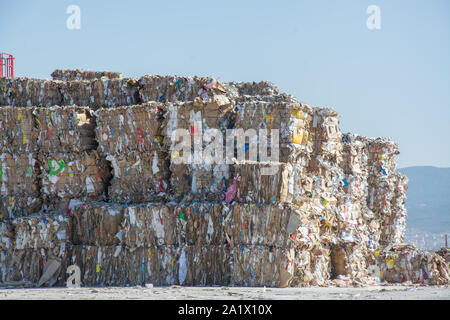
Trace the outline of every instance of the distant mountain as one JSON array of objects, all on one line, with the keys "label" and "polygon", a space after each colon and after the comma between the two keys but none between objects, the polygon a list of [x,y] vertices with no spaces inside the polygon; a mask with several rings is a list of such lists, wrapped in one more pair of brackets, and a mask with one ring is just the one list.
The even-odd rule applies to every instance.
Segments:
[{"label": "distant mountain", "polygon": [[429,166],[419,166],[399,169],[399,171],[408,176],[409,181],[407,193],[406,208],[408,212],[407,221],[406,241],[427,249],[432,249],[444,246],[443,234],[447,233],[450,238],[450,168],[440,168]]}]

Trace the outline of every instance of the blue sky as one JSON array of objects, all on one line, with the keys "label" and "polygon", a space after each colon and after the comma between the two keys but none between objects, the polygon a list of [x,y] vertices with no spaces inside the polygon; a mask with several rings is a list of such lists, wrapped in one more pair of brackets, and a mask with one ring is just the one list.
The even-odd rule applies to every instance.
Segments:
[{"label": "blue sky", "polygon": [[[16,76],[50,78],[50,73],[57,68],[81,68],[85,69],[119,71],[126,76],[138,77],[144,74],[166,74],[212,76],[224,81],[272,81],[282,90],[313,106],[329,107],[339,111],[342,131],[369,136],[388,136],[400,143],[399,167],[422,165],[450,167],[450,0],[410,1],[391,0],[291,1],[119,1],[0,1],[0,51],[13,53],[16,58]],[[81,8],[81,30],[66,29],[66,8],[73,3]],[[370,30],[365,26],[368,15],[365,11],[369,5],[378,5],[381,10],[381,30]]]}]

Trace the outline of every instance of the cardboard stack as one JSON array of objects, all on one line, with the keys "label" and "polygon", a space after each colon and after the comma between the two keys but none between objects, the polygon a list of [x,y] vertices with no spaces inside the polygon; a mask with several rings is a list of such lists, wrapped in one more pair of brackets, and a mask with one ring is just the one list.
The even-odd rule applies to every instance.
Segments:
[{"label": "cardboard stack", "polygon": [[[322,286],[330,285],[366,284],[376,281],[446,284],[449,279],[448,265],[441,257],[402,245],[406,212],[404,207],[407,178],[394,170],[398,146],[389,139],[376,139],[340,133],[338,113],[328,108],[313,108],[284,93],[269,82],[223,84],[211,78],[165,76],[145,76],[138,79],[121,78],[121,74],[55,70],[52,81],[20,78],[0,80],[0,105],[12,105],[0,109],[0,134],[3,138],[1,162],[2,200],[0,204],[4,220],[0,224],[0,278],[3,283],[21,282],[42,285],[63,285],[67,276],[64,272],[68,265],[75,264],[81,268],[82,285],[136,285],[150,282],[156,285]],[[204,162],[212,146],[223,155],[223,163]],[[183,138],[190,142],[186,149],[179,148]],[[218,139],[214,145],[205,133],[213,134]],[[192,162],[180,162],[187,151]],[[275,153],[279,142],[279,158],[272,157]]]}]

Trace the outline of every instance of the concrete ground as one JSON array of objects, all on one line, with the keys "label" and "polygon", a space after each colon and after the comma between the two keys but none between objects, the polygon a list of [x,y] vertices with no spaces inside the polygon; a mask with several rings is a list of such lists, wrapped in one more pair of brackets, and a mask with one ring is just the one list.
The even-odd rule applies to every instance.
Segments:
[{"label": "concrete ground", "polygon": [[198,299],[205,300],[215,299],[238,300],[244,299],[267,300],[322,300],[326,299],[339,300],[395,300],[399,299],[414,300],[435,300],[439,299],[450,300],[450,286],[416,286],[410,285],[384,286],[352,287],[319,287],[297,288],[265,288],[243,287],[183,287],[179,286],[165,287],[143,287],[73,288],[18,288],[10,289],[0,288],[0,300],[24,300],[47,299],[80,300],[109,300],[113,299],[128,300],[194,300]]}]

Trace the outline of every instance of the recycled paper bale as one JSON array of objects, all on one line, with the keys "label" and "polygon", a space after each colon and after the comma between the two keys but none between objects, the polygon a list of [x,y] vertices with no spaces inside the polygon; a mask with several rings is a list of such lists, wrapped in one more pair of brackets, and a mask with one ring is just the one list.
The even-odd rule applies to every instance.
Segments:
[{"label": "recycled paper bale", "polygon": [[378,139],[371,138],[369,141],[369,165],[372,170],[371,173],[382,173],[388,175],[393,172],[396,168],[395,160],[395,156],[399,154],[398,148],[398,144],[388,138],[376,138]]},{"label": "recycled paper bale", "polygon": [[182,248],[178,262],[178,285],[193,286],[229,285],[231,280],[230,247],[225,245],[190,245]]},{"label": "recycled paper bale", "polygon": [[167,155],[163,152],[154,151],[149,153],[141,153],[137,152],[114,156],[109,155],[105,158],[110,164],[112,168],[112,179],[108,188],[108,197],[115,202],[124,203],[139,203],[159,200],[165,197],[169,189],[168,180],[169,174],[167,160]]},{"label": "recycled paper bale", "polygon": [[330,279],[330,250],[328,246],[320,243],[315,243],[307,250],[304,248],[299,248],[295,249],[295,271],[294,276],[291,281],[291,286],[323,286],[327,285]]},{"label": "recycled paper bale", "polygon": [[0,220],[22,216],[27,216],[38,213],[41,209],[42,205],[42,199],[37,197],[33,195],[22,194],[18,195],[11,195],[0,197]]},{"label": "recycled paper bale", "polygon": [[25,194],[35,196],[37,197],[39,193],[38,178],[37,176],[39,172],[39,164],[36,158],[36,154],[28,153],[29,154],[21,153],[14,154],[6,153],[0,153],[0,178],[1,186],[0,190],[2,196],[19,195]]},{"label": "recycled paper bale", "polygon": [[172,196],[175,201],[182,202],[190,202],[195,200],[215,202],[213,201],[225,201],[225,192],[231,183],[232,179],[230,172],[230,166],[225,164],[217,164],[210,166],[206,165],[184,164],[175,164],[171,163],[170,168],[170,185],[173,191]]},{"label": "recycled paper bale", "polygon": [[386,245],[389,243],[402,243],[406,223],[406,211],[404,206],[407,178],[400,173],[396,173],[389,176],[382,174],[378,174],[369,178],[369,208],[377,214],[381,221],[381,230],[382,234],[380,240]]},{"label": "recycled paper bale", "polygon": [[448,248],[441,248],[440,250],[436,251],[436,254],[440,255],[445,261],[448,264],[450,261],[450,249]]},{"label": "recycled paper bale", "polygon": [[225,99],[226,89],[220,82],[215,79],[210,78],[190,77],[165,76],[151,75],[145,75],[139,79],[140,98],[142,102],[156,101],[159,102],[195,101],[200,104],[207,104],[212,102],[217,99],[221,100]]},{"label": "recycled paper bale", "polygon": [[108,155],[118,155],[136,151],[143,152],[148,152],[161,149],[162,138],[161,133],[160,122],[162,118],[162,112],[158,104],[154,103],[147,103],[139,105],[118,107],[107,109],[103,108],[96,111],[96,115],[97,125],[96,129],[97,141],[99,141],[99,150]]},{"label": "recycled paper bale", "polygon": [[38,151],[37,140],[39,131],[35,121],[34,108],[22,108],[6,106],[4,107],[0,107],[0,146],[2,152],[23,153],[34,153]]},{"label": "recycled paper bale", "polygon": [[368,173],[368,167],[369,147],[367,138],[354,134],[348,133],[342,135],[342,162],[344,162],[340,165],[346,174],[358,175],[362,175],[366,176]]},{"label": "recycled paper bale", "polygon": [[135,248],[131,250],[121,246],[73,246],[71,262],[81,267],[81,286],[110,286],[141,285],[146,282],[150,282],[157,286],[165,286],[177,284],[178,278],[179,259],[181,247],[177,246],[162,246],[155,248]]},{"label": "recycled paper bale", "polygon": [[55,260],[60,261],[60,267],[52,277],[52,285],[61,286],[65,285],[66,276],[65,272],[68,266],[69,260],[65,257],[69,256],[70,249],[64,246],[58,247],[51,248],[25,249],[4,250],[0,252],[0,285],[10,282],[17,282],[30,283],[36,287],[44,272],[45,264],[50,261]]},{"label": "recycled paper bale", "polygon": [[56,246],[63,246],[66,241],[70,239],[71,230],[70,221],[68,217],[64,215],[57,215],[53,216],[44,216],[22,217],[14,219],[11,223],[14,227],[15,236],[14,241],[14,247],[17,249],[27,249],[52,248]]},{"label": "recycled paper bale", "polygon": [[230,87],[236,90],[236,96],[250,95],[253,96],[257,95],[260,96],[271,96],[279,94],[279,90],[277,86],[272,83],[268,81],[261,81],[259,82],[230,82],[224,83],[225,87]]},{"label": "recycled paper bale", "polygon": [[150,203],[125,207],[124,212],[124,219],[121,226],[121,232],[117,235],[127,247],[134,247],[168,245],[208,245],[212,244],[217,245],[221,245],[225,242],[222,227],[222,205],[210,203],[194,203],[190,205],[165,205]]},{"label": "recycled paper bale", "polygon": [[[202,136],[205,130],[210,129],[217,129],[223,134],[227,128],[231,127],[233,121],[232,102],[227,99],[219,101],[213,101],[209,103],[198,102],[172,103],[166,103],[164,106],[165,114],[161,126],[162,130],[161,133],[164,138],[164,144],[168,150],[173,150],[174,146],[178,143],[178,137],[173,136],[176,129],[185,129],[189,135],[193,136],[197,135],[200,139],[200,144],[192,137],[191,149],[194,150],[195,143],[205,147],[207,145]],[[226,138],[222,137],[224,144]]]},{"label": "recycled paper bale", "polygon": [[[334,158],[339,157],[342,150],[341,137],[341,133],[339,129],[339,125],[338,114],[333,110],[326,108],[315,108],[312,123],[312,127],[315,132],[314,135],[315,153],[329,156]],[[340,162],[338,158],[336,162]]]},{"label": "recycled paper bale", "polygon": [[[271,102],[259,100],[257,98],[249,99],[236,99],[236,105],[234,109],[237,115],[234,128],[241,129],[245,132],[252,129],[256,131],[259,140],[267,138],[263,136],[259,136],[259,130],[263,129],[267,130],[268,137],[272,138],[272,130],[279,130],[279,161],[295,163],[299,157],[304,159],[305,155],[313,152],[313,137],[311,133],[311,124],[313,111],[308,105],[299,103],[295,101],[283,101]],[[266,144],[271,147],[272,143],[270,139]],[[249,141],[249,149],[252,143]],[[246,158],[248,160],[254,160]]]},{"label": "recycled paper bale", "polygon": [[[137,104],[141,102],[139,96],[139,90],[137,80],[129,78],[119,78],[107,79],[103,78],[92,81],[92,87],[101,89],[103,91],[97,90],[93,91],[94,96],[93,99],[94,101],[92,105],[94,107],[116,107],[124,105],[133,105]],[[97,99],[100,103],[94,103]]]},{"label": "recycled paper bale", "polygon": [[121,226],[121,231],[115,235],[125,245],[131,248],[158,245],[179,244],[178,231],[177,224],[173,206],[151,203],[143,204],[128,206],[124,209],[124,217]]},{"label": "recycled paper bale", "polygon": [[143,253],[143,249],[137,249],[131,252],[120,246],[73,246],[72,252],[71,263],[76,265],[80,268],[81,274],[81,286],[104,286],[137,285],[142,283],[140,279],[142,273],[141,264]]},{"label": "recycled paper bale", "polygon": [[69,106],[60,107],[59,105],[47,108],[37,108],[35,111],[36,118],[39,126],[39,137],[38,141],[39,147],[39,152],[43,153],[56,152],[79,152],[81,151],[95,149],[97,144],[95,140],[95,119],[91,109],[87,107]]},{"label": "recycled paper bale", "polygon": [[13,248],[14,244],[14,236],[15,238],[14,225],[9,221],[1,221],[0,224],[0,250],[7,250],[11,248]]},{"label": "recycled paper bale", "polygon": [[229,186],[226,192],[226,202],[236,201],[241,202],[250,202],[264,204],[275,204],[289,202],[295,203],[299,195],[302,181],[301,180],[305,171],[304,166],[279,163],[267,163],[246,161],[230,166],[233,178],[233,183],[229,182]]},{"label": "recycled paper bale", "polygon": [[67,70],[55,69],[51,74],[53,80],[61,80],[65,81],[80,80],[86,80],[99,79],[105,77],[110,79],[115,78],[123,78],[122,74],[118,72],[102,71],[95,71],[75,69],[73,70]]},{"label": "recycled paper bale", "polygon": [[93,90],[93,81],[83,80],[76,80],[72,81],[60,81],[58,85],[58,89],[62,96],[62,102],[56,105],[65,105],[90,106],[95,103],[95,99],[91,98],[102,93],[97,90]]},{"label": "recycled paper bale", "polygon": [[385,248],[379,251],[374,252],[375,263],[379,270],[379,275],[382,280],[392,283],[399,283],[409,281],[415,283],[445,285],[448,284],[450,279],[450,270],[448,265],[442,257],[434,253],[420,250],[411,245],[400,244]]},{"label": "recycled paper bale", "polygon": [[110,169],[107,163],[104,159],[99,157],[96,151],[93,150],[89,152],[83,152],[78,154],[70,153],[60,153],[44,154],[40,155],[40,160],[42,175],[42,185],[41,192],[45,198],[50,201],[50,206],[55,206],[54,210],[65,208],[65,204],[71,199],[104,200],[106,185],[110,178]]},{"label": "recycled paper bale", "polygon": [[295,266],[295,249],[290,250],[271,246],[245,245],[241,244],[231,248],[231,258],[230,262],[231,274],[231,279],[230,284],[233,286],[279,286],[284,287],[288,286],[293,277]]},{"label": "recycled paper bale", "polygon": [[250,204],[237,204],[224,206],[224,213],[223,226],[227,242],[231,245],[245,244],[248,245],[260,245],[277,246],[287,248],[293,244],[289,236],[295,231],[295,227],[289,232],[291,212],[292,208],[272,205],[265,205],[249,203]]},{"label": "recycled paper bale", "polygon": [[59,81],[53,81],[37,79],[23,78],[0,78],[0,106],[25,107],[40,106],[38,107],[46,106],[59,105],[63,100],[60,90],[61,82]]},{"label": "recycled paper bale", "polygon": [[333,244],[331,248],[331,277],[334,279],[348,280],[348,284],[354,283],[359,284],[369,281],[368,277],[370,276],[369,271],[369,266],[366,257],[368,253],[364,244],[358,243],[342,243],[338,244]]},{"label": "recycled paper bale", "polygon": [[174,208],[174,215],[176,219],[179,243],[185,243],[189,245],[223,245],[226,241],[223,227],[224,223],[223,220],[226,208],[221,204],[207,202],[205,203],[193,203],[189,205],[179,205]]},{"label": "recycled paper bale", "polygon": [[74,245],[86,245],[109,246],[121,244],[121,239],[115,236],[121,231],[121,225],[123,218],[123,210],[122,206],[115,204],[111,204],[103,202],[90,202],[79,204],[70,209],[71,220],[72,224],[71,241]]}]

